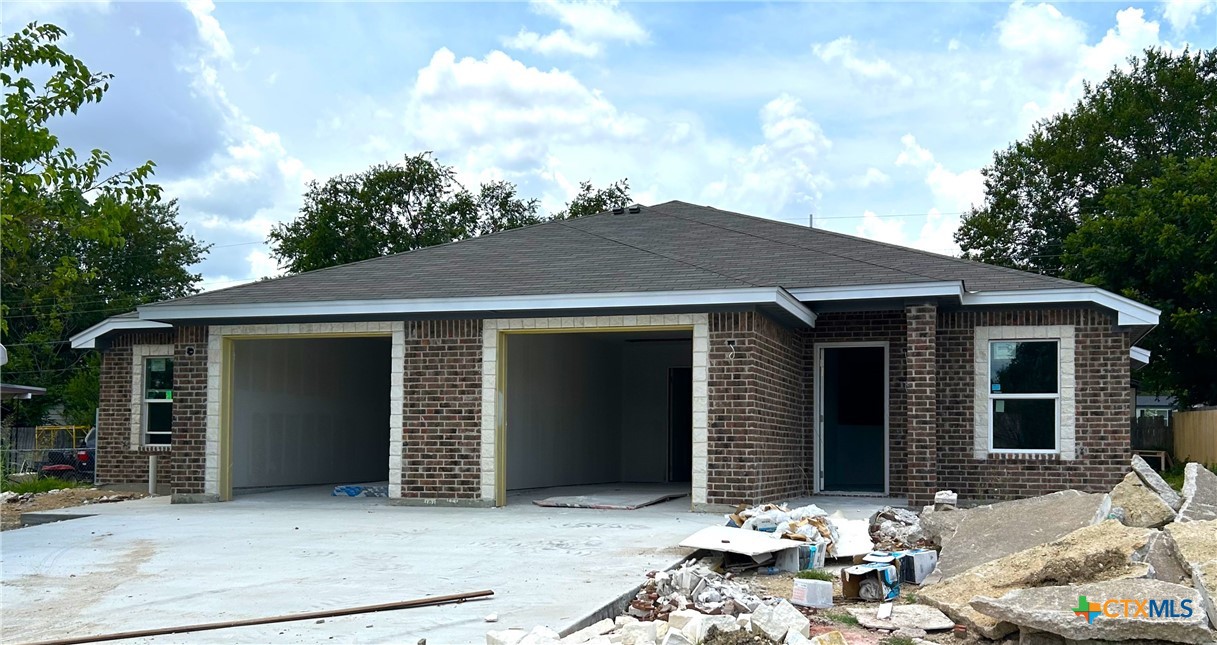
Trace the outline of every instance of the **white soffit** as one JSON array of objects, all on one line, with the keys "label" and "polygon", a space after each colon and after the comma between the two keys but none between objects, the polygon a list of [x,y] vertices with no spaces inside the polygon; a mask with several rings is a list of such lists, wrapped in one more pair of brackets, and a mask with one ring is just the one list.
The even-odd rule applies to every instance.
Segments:
[{"label": "white soffit", "polygon": [[1150,361],[1151,357],[1151,351],[1138,347],[1134,346],[1130,348],[1130,356],[1131,360],[1147,365]]},{"label": "white soffit", "polygon": [[75,349],[96,349],[96,340],[108,333],[117,331],[150,329],[171,328],[172,324],[134,318],[109,318],[71,337],[71,347]]}]

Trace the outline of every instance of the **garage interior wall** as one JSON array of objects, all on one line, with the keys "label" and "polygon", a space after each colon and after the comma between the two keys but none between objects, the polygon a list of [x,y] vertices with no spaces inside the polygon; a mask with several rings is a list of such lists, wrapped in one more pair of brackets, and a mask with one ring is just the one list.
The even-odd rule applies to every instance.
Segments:
[{"label": "garage interior wall", "polygon": [[506,481],[508,490],[622,482],[667,482],[668,463],[668,368],[692,366],[691,340],[638,342],[639,334],[520,334],[507,336],[506,387]]},{"label": "garage interior wall", "polygon": [[232,486],[236,489],[386,481],[388,477],[391,343],[390,338],[330,338],[322,339],[277,339],[233,341],[232,441]]}]

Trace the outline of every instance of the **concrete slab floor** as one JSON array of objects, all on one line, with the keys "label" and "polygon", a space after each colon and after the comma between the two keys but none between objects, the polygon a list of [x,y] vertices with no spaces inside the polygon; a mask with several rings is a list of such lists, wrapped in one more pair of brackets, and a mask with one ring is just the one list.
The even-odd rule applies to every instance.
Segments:
[{"label": "concrete slab floor", "polygon": [[[425,637],[430,645],[483,643],[486,630],[545,625],[561,631],[640,584],[646,571],[671,566],[688,553],[675,545],[695,531],[720,521],[719,515],[690,513],[686,497],[631,511],[537,507],[529,502],[539,491],[524,491],[504,509],[392,507],[384,498],[330,497],[330,486],[243,496],[223,504],[170,505],[164,497],[70,509],[93,516],[6,532],[0,538],[0,632],[5,643],[267,616],[373,604],[485,589],[495,590],[493,599],[462,604],[224,630],[125,641],[149,643],[313,643],[317,642],[414,643]],[[877,498],[818,498],[809,499],[831,513],[842,507],[847,517],[861,519],[892,500]],[[483,621],[492,612],[500,617],[496,624]],[[572,489],[547,489],[546,494],[561,494]]]}]

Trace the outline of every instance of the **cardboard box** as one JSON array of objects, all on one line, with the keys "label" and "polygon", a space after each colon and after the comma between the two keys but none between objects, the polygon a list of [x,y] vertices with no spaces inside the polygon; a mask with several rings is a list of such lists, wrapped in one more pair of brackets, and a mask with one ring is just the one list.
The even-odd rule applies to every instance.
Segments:
[{"label": "cardboard box", "polygon": [[[873,601],[882,601],[893,600],[899,596],[900,577],[897,567],[891,563],[873,562],[868,562],[843,569],[841,573],[842,593],[844,598],[857,598]],[[864,586],[875,589],[880,597],[863,597],[862,592],[864,582],[871,578],[875,583]]]},{"label": "cardboard box", "polygon": [[824,567],[824,552],[818,548],[819,545],[810,544],[777,552],[775,565],[779,570],[789,572],[797,572],[803,570]]},{"label": "cardboard box", "polygon": [[900,559],[901,565],[901,577],[902,581],[919,585],[936,568],[938,553],[932,549],[914,549],[905,551]]}]

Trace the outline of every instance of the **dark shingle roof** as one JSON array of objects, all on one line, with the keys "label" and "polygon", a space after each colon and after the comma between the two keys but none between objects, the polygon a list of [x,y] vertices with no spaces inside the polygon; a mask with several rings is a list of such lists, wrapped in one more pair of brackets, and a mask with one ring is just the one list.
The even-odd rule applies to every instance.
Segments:
[{"label": "dark shingle roof", "polygon": [[172,301],[176,304],[236,304],[286,302],[657,291],[779,286],[788,289],[962,280],[970,291],[1064,288],[1079,285],[1065,280],[938,255],[827,231],[674,201],[641,209],[641,213],[604,214],[542,224],[434,247],[206,293]]}]

